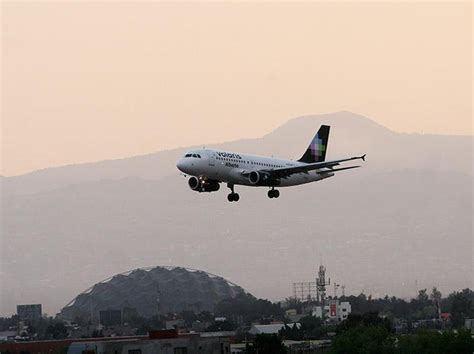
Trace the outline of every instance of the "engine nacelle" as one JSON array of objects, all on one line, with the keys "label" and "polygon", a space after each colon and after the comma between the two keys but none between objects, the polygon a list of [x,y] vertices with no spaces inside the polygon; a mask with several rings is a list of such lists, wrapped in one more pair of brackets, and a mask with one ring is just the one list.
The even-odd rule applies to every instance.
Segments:
[{"label": "engine nacelle", "polygon": [[188,184],[191,189],[196,191],[199,190],[200,185],[200,181],[195,177],[190,177],[188,181]]},{"label": "engine nacelle", "polygon": [[257,171],[251,171],[248,177],[250,183],[255,185],[259,183],[261,180],[261,173],[260,173]]},{"label": "engine nacelle", "polygon": [[200,177],[200,178],[193,177],[189,177],[188,184],[191,189],[198,192],[211,192],[218,191],[220,187],[219,183],[215,180],[211,180]]},{"label": "engine nacelle", "polygon": [[278,179],[272,178],[270,174],[259,171],[251,171],[248,176],[248,181],[249,179],[250,184],[254,185],[265,186],[275,186],[279,185],[280,181]]}]

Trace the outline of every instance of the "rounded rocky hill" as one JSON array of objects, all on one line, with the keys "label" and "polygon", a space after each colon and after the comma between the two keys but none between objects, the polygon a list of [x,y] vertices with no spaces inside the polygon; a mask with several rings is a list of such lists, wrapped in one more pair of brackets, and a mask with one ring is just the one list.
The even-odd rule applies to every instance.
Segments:
[{"label": "rounded rocky hill", "polygon": [[79,318],[97,321],[100,311],[111,310],[121,310],[124,317],[128,314],[149,317],[160,314],[173,313],[189,310],[197,313],[203,311],[213,311],[216,304],[225,299],[231,298],[245,292],[242,288],[230,282],[223,278],[203,271],[179,267],[166,267],[158,266],[151,268],[142,268],[119,274],[98,283],[80,294],[62,309],[59,316],[64,319],[73,320]]}]

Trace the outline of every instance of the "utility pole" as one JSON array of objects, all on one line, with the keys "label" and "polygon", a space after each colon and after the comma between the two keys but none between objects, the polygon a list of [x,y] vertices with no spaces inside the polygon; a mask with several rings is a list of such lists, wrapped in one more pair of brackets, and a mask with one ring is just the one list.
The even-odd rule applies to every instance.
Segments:
[{"label": "utility pole", "polygon": [[337,299],[337,291],[340,285],[341,284],[338,284],[334,282],[334,299]]}]

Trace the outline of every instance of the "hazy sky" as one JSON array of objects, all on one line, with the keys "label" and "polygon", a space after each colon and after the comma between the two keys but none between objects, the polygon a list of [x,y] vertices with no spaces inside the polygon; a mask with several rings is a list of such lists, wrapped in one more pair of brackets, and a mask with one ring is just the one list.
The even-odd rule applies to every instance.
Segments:
[{"label": "hazy sky", "polygon": [[260,3],[164,3],[148,2],[24,3],[2,2],[2,171],[2,175],[15,175],[50,166],[130,156],[174,147],[261,136],[294,116],[348,110],[365,115],[396,131],[453,134],[472,134],[472,7],[471,3]]}]

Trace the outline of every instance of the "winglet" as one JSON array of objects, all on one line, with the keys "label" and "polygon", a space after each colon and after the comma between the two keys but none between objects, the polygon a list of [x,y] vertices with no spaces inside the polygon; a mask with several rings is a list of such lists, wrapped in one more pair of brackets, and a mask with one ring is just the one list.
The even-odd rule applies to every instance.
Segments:
[{"label": "winglet", "polygon": [[365,160],[365,158],[366,154],[365,154],[360,157],[364,162]]}]

